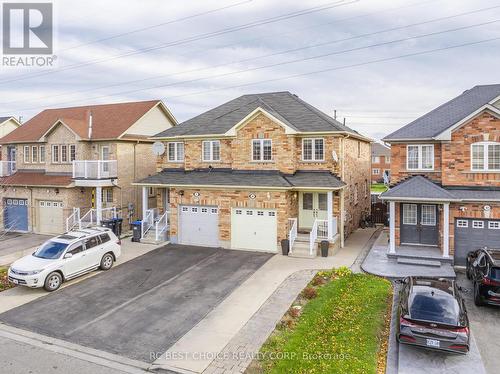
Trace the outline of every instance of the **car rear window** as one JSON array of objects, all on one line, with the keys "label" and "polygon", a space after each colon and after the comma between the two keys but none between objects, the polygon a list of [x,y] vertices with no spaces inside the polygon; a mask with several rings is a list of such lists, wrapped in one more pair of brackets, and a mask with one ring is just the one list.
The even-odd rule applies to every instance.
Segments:
[{"label": "car rear window", "polygon": [[100,235],[101,243],[104,243],[110,241],[110,238],[108,234],[102,234]]},{"label": "car rear window", "polygon": [[416,320],[427,321],[456,326],[459,325],[460,313],[460,309],[457,301],[453,296],[446,292],[436,289],[428,287],[425,287],[410,295],[409,304],[410,318]]},{"label": "car rear window", "polygon": [[500,280],[500,267],[492,267],[490,270],[489,278],[497,280]]}]

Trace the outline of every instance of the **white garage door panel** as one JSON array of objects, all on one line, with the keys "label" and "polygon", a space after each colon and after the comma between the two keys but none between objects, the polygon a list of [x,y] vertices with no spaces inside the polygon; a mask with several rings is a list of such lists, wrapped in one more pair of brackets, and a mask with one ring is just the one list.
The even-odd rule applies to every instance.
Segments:
[{"label": "white garage door panel", "polygon": [[275,210],[237,208],[233,208],[231,214],[231,248],[238,249],[249,249],[266,251],[271,252],[276,252],[277,248],[277,214]]},{"label": "white garage door panel", "polygon": [[60,201],[39,201],[38,204],[39,213],[38,230],[40,233],[53,234],[59,234],[64,232],[63,217],[63,203]]},{"label": "white garage door panel", "polygon": [[213,206],[181,206],[180,208],[179,221],[179,243],[188,245],[209,246],[215,247],[219,246],[218,208]]}]

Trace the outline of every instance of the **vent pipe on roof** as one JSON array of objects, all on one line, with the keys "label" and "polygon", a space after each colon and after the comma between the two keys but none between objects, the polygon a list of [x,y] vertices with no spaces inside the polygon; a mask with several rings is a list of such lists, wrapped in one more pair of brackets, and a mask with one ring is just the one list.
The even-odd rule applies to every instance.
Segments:
[{"label": "vent pipe on roof", "polygon": [[334,118],[336,121],[337,117],[337,110],[334,110]]},{"label": "vent pipe on roof", "polygon": [[88,138],[91,139],[92,135],[92,113],[93,112],[89,111],[88,122]]}]

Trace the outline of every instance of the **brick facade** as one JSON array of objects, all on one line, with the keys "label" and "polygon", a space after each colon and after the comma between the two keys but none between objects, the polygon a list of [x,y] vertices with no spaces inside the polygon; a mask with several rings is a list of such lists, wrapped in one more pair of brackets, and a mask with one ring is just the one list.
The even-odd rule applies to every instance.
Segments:
[{"label": "brick facade", "polygon": [[[374,183],[383,183],[384,179],[383,178],[384,171],[392,172],[391,171],[391,164],[390,160],[385,156],[381,155],[379,156],[375,156],[379,158],[379,162],[373,162],[373,160],[372,159],[371,168],[372,172],[371,173],[371,182]],[[373,173],[374,169],[378,169],[379,173],[377,174]]]}]

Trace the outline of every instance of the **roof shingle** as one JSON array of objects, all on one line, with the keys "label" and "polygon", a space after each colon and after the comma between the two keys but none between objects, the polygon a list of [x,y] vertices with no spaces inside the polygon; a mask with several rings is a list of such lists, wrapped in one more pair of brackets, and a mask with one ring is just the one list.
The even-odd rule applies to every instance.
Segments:
[{"label": "roof shingle", "polygon": [[9,176],[0,178],[0,185],[23,186],[59,186],[64,187],[70,185],[72,182],[72,176],[69,174],[48,174],[43,171],[30,171],[18,170],[17,172]]}]

